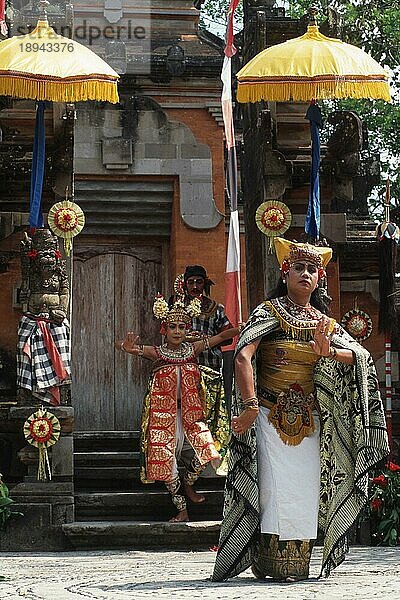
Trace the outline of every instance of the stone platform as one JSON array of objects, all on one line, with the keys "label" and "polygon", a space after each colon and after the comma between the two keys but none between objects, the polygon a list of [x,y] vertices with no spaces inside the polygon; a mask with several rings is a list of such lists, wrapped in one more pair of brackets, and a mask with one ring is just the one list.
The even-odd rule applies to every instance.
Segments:
[{"label": "stone platform", "polygon": [[256,581],[249,570],[238,577],[222,583],[214,583],[209,580],[215,560],[215,552],[210,551],[196,552],[140,552],[134,551],[8,554],[0,555],[0,575],[5,576],[5,580],[0,582],[0,598],[10,600],[77,600],[179,600],[314,600],[318,599],[329,600],[398,600],[400,596],[400,548],[369,548],[353,547],[344,563],[327,579],[317,579],[321,562],[321,548],[315,548],[311,562],[311,576],[309,580],[293,584],[274,583],[270,580]]}]

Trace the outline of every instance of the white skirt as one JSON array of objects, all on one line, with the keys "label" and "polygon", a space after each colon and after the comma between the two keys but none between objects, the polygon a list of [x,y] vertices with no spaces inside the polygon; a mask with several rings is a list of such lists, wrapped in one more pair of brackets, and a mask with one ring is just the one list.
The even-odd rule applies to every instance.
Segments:
[{"label": "white skirt", "polygon": [[269,409],[261,406],[256,425],[259,487],[261,532],[278,535],[281,540],[303,540],[316,539],[317,533],[320,484],[320,424],[318,415],[314,412],[315,431],[311,436],[305,437],[299,445],[291,446],[283,443],[278,433],[268,420]]}]

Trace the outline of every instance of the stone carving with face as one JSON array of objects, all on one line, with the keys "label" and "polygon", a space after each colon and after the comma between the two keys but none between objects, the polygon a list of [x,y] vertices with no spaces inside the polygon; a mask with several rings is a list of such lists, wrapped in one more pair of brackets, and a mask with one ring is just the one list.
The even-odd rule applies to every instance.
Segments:
[{"label": "stone carving with face", "polygon": [[36,229],[31,239],[25,233],[25,238],[22,242],[21,260],[22,264],[22,281],[20,297],[22,303],[27,303],[26,310],[33,315],[41,315],[59,324],[63,321],[67,314],[69,298],[69,287],[64,262],[61,257],[57,238],[46,228]]}]

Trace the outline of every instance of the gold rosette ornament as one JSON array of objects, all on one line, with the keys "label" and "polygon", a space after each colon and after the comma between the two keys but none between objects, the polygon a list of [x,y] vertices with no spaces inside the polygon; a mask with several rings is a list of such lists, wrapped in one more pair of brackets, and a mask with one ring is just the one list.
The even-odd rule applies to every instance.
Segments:
[{"label": "gold rosette ornament", "polygon": [[176,277],[174,281],[173,287],[174,293],[175,293],[177,297],[184,297],[185,295],[184,278],[184,274],[182,273]]},{"label": "gold rosette ornament", "polygon": [[369,338],[373,329],[372,318],[364,311],[355,306],[354,308],[344,314],[342,318],[342,325],[347,332],[359,342],[360,342]]},{"label": "gold rosette ornament", "polygon": [[59,420],[51,413],[42,408],[31,415],[24,423],[24,435],[26,440],[32,445],[38,448],[39,452],[39,461],[37,479],[43,481],[47,480],[47,472],[51,481],[51,469],[47,449],[58,441],[60,434],[61,428]]},{"label": "gold rosette ornament", "polygon": [[79,234],[83,228],[85,223],[85,217],[81,208],[75,203],[69,200],[65,200],[55,204],[50,208],[48,216],[48,222],[51,229],[55,235],[64,239],[64,246],[65,254],[69,257],[72,247],[72,238]]},{"label": "gold rosette ornament", "polygon": [[272,253],[273,242],[273,238],[281,236],[287,231],[291,224],[292,218],[290,210],[286,204],[277,200],[271,200],[262,203],[257,209],[255,218],[258,227],[268,238],[268,251]]}]

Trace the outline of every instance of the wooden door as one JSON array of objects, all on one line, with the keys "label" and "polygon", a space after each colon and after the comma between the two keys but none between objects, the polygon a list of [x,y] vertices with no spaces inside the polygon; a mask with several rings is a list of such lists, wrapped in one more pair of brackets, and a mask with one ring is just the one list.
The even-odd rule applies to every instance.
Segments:
[{"label": "wooden door", "polygon": [[95,430],[135,430],[139,428],[142,402],[150,371],[151,364],[146,360],[123,353],[114,348],[114,341],[123,337],[126,331],[130,330],[138,333],[141,343],[160,343],[159,325],[152,313],[152,305],[156,293],[165,289],[163,258],[165,247],[161,244],[129,243],[111,239],[99,244],[98,239],[82,239],[76,246],[74,254],[72,339],[72,402],[75,408],[76,430],[86,431]]}]

